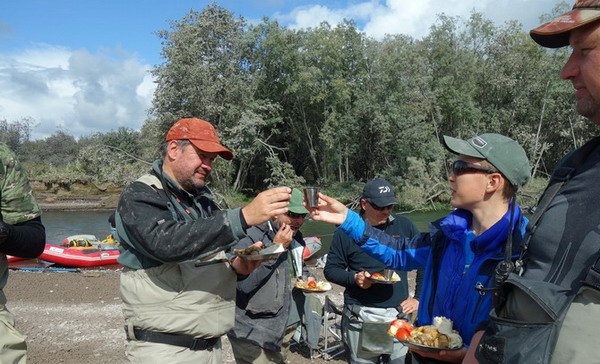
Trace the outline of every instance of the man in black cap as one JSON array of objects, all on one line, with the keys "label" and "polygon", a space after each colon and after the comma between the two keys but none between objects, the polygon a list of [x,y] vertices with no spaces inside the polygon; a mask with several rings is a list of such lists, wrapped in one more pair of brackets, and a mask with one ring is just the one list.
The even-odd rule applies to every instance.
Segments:
[{"label": "man in black cap", "polygon": [[[475,362],[474,351],[478,361],[485,363],[584,363],[599,362],[596,348],[600,331],[600,236],[598,232],[600,217],[600,140],[595,138],[563,158],[554,171],[528,227],[529,234],[525,241],[521,270],[517,269],[517,274],[510,275],[500,290],[503,298],[490,315],[490,324],[475,336],[465,362]],[[544,47],[553,48],[571,46],[573,52],[559,74],[562,79],[571,81],[574,87],[577,113],[600,125],[600,0],[577,0],[572,10],[551,21],[531,30],[530,34],[534,41]]]},{"label": "man in black cap", "polygon": [[[400,315],[406,318],[418,309],[418,300],[409,296],[406,271],[397,271],[401,282],[392,285],[380,284],[370,279],[372,273],[381,273],[387,266],[364,253],[343,231],[337,230],[333,237],[324,272],[326,278],[330,281],[345,287],[344,298],[344,312],[342,320],[344,342],[351,363],[378,363],[382,360],[388,363],[403,363],[407,348],[390,337],[383,337],[383,344],[375,338],[368,340],[361,340],[361,336],[369,335],[366,321],[391,321]],[[365,184],[360,201],[362,218],[371,225],[390,234],[412,237],[419,232],[411,221],[400,215],[392,213],[393,206],[397,204],[393,187],[384,179],[376,178]],[[369,342],[380,344],[383,350],[367,346]],[[417,276],[417,291],[422,274],[419,269]],[[414,295],[418,297],[418,292]]]}]

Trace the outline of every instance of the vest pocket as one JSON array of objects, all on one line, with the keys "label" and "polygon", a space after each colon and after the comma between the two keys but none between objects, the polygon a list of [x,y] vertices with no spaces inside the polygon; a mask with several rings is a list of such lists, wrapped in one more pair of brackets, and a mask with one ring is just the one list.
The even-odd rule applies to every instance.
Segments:
[{"label": "vest pocket", "polygon": [[476,356],[480,363],[547,363],[550,359],[560,327],[561,319],[572,297],[568,294],[569,290],[551,283],[530,280],[511,274],[502,287],[507,299],[503,306],[492,311],[490,315],[490,323],[477,348]]},{"label": "vest pocket", "polygon": [[166,264],[151,269],[124,272],[121,277],[121,293],[124,305],[123,311],[126,321],[136,327],[153,331],[184,334],[200,337],[218,337],[233,327],[234,319],[236,274],[229,268],[229,263],[218,260],[222,257],[217,257],[206,264],[197,265],[194,261]]}]

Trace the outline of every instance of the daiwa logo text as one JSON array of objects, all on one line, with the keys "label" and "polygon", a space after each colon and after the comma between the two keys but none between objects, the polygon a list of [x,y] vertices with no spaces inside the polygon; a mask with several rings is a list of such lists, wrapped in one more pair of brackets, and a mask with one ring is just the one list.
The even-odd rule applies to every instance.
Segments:
[{"label": "daiwa logo text", "polygon": [[380,186],[379,189],[379,193],[382,194],[386,193],[391,192],[391,190],[389,186]]}]

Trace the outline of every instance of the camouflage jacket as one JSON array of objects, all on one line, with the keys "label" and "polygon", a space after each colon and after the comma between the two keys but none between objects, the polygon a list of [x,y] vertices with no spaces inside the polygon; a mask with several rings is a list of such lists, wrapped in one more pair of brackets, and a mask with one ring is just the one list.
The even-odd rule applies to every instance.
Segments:
[{"label": "camouflage jacket", "polygon": [[9,149],[7,145],[0,143],[0,218],[7,223],[12,224],[22,223],[40,216],[40,210],[33,196],[31,188],[26,174],[17,160],[15,154]]}]

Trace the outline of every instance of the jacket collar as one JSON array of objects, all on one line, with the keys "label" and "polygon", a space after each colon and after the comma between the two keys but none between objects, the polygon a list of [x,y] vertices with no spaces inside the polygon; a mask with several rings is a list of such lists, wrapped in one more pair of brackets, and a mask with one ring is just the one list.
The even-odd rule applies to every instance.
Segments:
[{"label": "jacket collar", "polygon": [[[508,210],[502,218],[486,231],[471,241],[471,248],[476,253],[496,252],[503,247],[510,230],[509,228],[510,216],[510,205]],[[462,244],[465,240],[471,224],[472,218],[472,214],[468,211],[461,209],[457,209],[441,220],[439,225],[442,232],[451,242]],[[526,218],[522,217],[521,210],[518,204],[515,206],[513,227],[513,239],[516,244],[521,241],[525,233]]]}]

